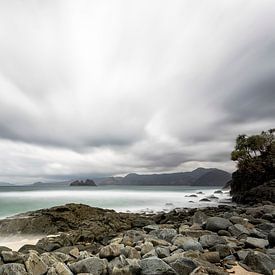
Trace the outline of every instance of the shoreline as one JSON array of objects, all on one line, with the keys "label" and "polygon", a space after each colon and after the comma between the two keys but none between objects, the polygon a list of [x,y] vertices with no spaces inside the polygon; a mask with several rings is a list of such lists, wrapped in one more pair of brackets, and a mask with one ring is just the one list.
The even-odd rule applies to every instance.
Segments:
[{"label": "shoreline", "polygon": [[[28,238],[29,243],[22,246],[18,252],[1,247],[0,272],[8,268],[20,268],[23,275],[25,271],[32,275],[31,267],[36,270],[34,274],[75,274],[89,272],[95,274],[164,274],[215,274],[220,275],[227,274],[235,269],[239,272],[253,272],[270,275],[275,268],[275,204],[267,203],[252,206],[230,205],[219,205],[215,207],[173,209],[172,211],[155,214],[119,213],[109,209],[94,208],[81,204],[69,204],[30,212],[0,221],[0,236],[9,235],[16,236],[16,232],[20,231],[23,238],[27,236],[39,236],[43,238]],[[37,262],[34,266],[30,267],[27,260]]]}]

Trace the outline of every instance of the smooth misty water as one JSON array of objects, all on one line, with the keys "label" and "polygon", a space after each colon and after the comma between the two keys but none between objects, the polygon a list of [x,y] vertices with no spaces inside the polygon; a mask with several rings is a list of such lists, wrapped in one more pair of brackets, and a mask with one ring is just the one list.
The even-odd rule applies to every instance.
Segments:
[{"label": "smooth misty water", "polygon": [[[174,186],[108,186],[86,187],[47,187],[43,188],[35,187],[18,186],[14,187],[0,187],[0,218],[6,217],[15,214],[24,212],[73,202],[87,204],[94,207],[109,208],[118,211],[152,211],[170,210],[176,207],[195,207],[202,206],[215,205],[219,202],[216,200],[210,202],[199,202],[199,199],[212,195],[214,191],[220,189],[219,187],[214,188],[204,187]],[[229,194],[214,194],[222,200],[227,199]],[[205,193],[196,197],[185,197],[185,195],[195,194],[200,191]],[[191,199],[194,203],[189,202]]]}]

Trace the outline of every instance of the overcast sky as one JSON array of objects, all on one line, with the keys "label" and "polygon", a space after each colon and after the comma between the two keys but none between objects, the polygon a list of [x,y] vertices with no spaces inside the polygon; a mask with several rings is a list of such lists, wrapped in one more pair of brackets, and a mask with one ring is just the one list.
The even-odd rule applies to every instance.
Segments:
[{"label": "overcast sky", "polygon": [[139,0],[110,1],[54,0],[43,1],[27,0],[0,0],[0,180],[20,183],[41,180],[55,180],[83,177],[121,175],[131,172],[145,173],[156,172],[188,171],[200,166],[221,168],[231,172],[235,165],[230,159],[230,153],[233,148],[235,137],[240,133],[254,133],[274,127],[275,115],[275,0],[195,0],[181,1]]}]

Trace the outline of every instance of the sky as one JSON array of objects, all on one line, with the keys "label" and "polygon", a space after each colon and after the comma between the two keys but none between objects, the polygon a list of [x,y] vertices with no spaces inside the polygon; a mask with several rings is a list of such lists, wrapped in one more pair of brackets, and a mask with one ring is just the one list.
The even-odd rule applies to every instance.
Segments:
[{"label": "sky", "polygon": [[274,127],[275,109],[275,0],[179,0],[168,1],[159,0],[119,1],[50,0],[46,1],[28,0],[0,0],[0,180],[15,183],[26,183],[40,180],[48,181],[127,174],[131,172],[142,173],[156,173],[194,170],[198,167],[216,167],[231,172],[235,169],[235,163],[229,160],[236,136],[243,133],[252,134]]}]

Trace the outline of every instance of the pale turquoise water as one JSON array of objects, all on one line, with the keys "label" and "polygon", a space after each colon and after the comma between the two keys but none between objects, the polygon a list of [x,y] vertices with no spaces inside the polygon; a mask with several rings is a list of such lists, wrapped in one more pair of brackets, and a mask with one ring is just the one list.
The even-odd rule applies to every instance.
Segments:
[{"label": "pale turquoise water", "polygon": [[[44,188],[16,186],[17,187],[0,187],[0,218],[6,217],[15,214],[24,212],[63,204],[72,202],[77,203],[81,203],[96,207],[107,208],[113,209],[119,211],[147,211],[151,210],[156,211],[169,210],[176,207],[192,207],[212,205],[216,205],[218,202],[214,200],[211,203],[199,202],[200,199],[213,194],[214,191],[219,189],[219,187],[214,188],[202,187],[174,186],[131,186],[127,187],[121,186],[76,187],[52,187]],[[199,191],[205,192],[204,196],[199,194],[197,198],[189,198],[184,196],[194,194]],[[228,198],[228,194],[219,195],[221,200]],[[195,203],[189,203],[190,199]]]}]

